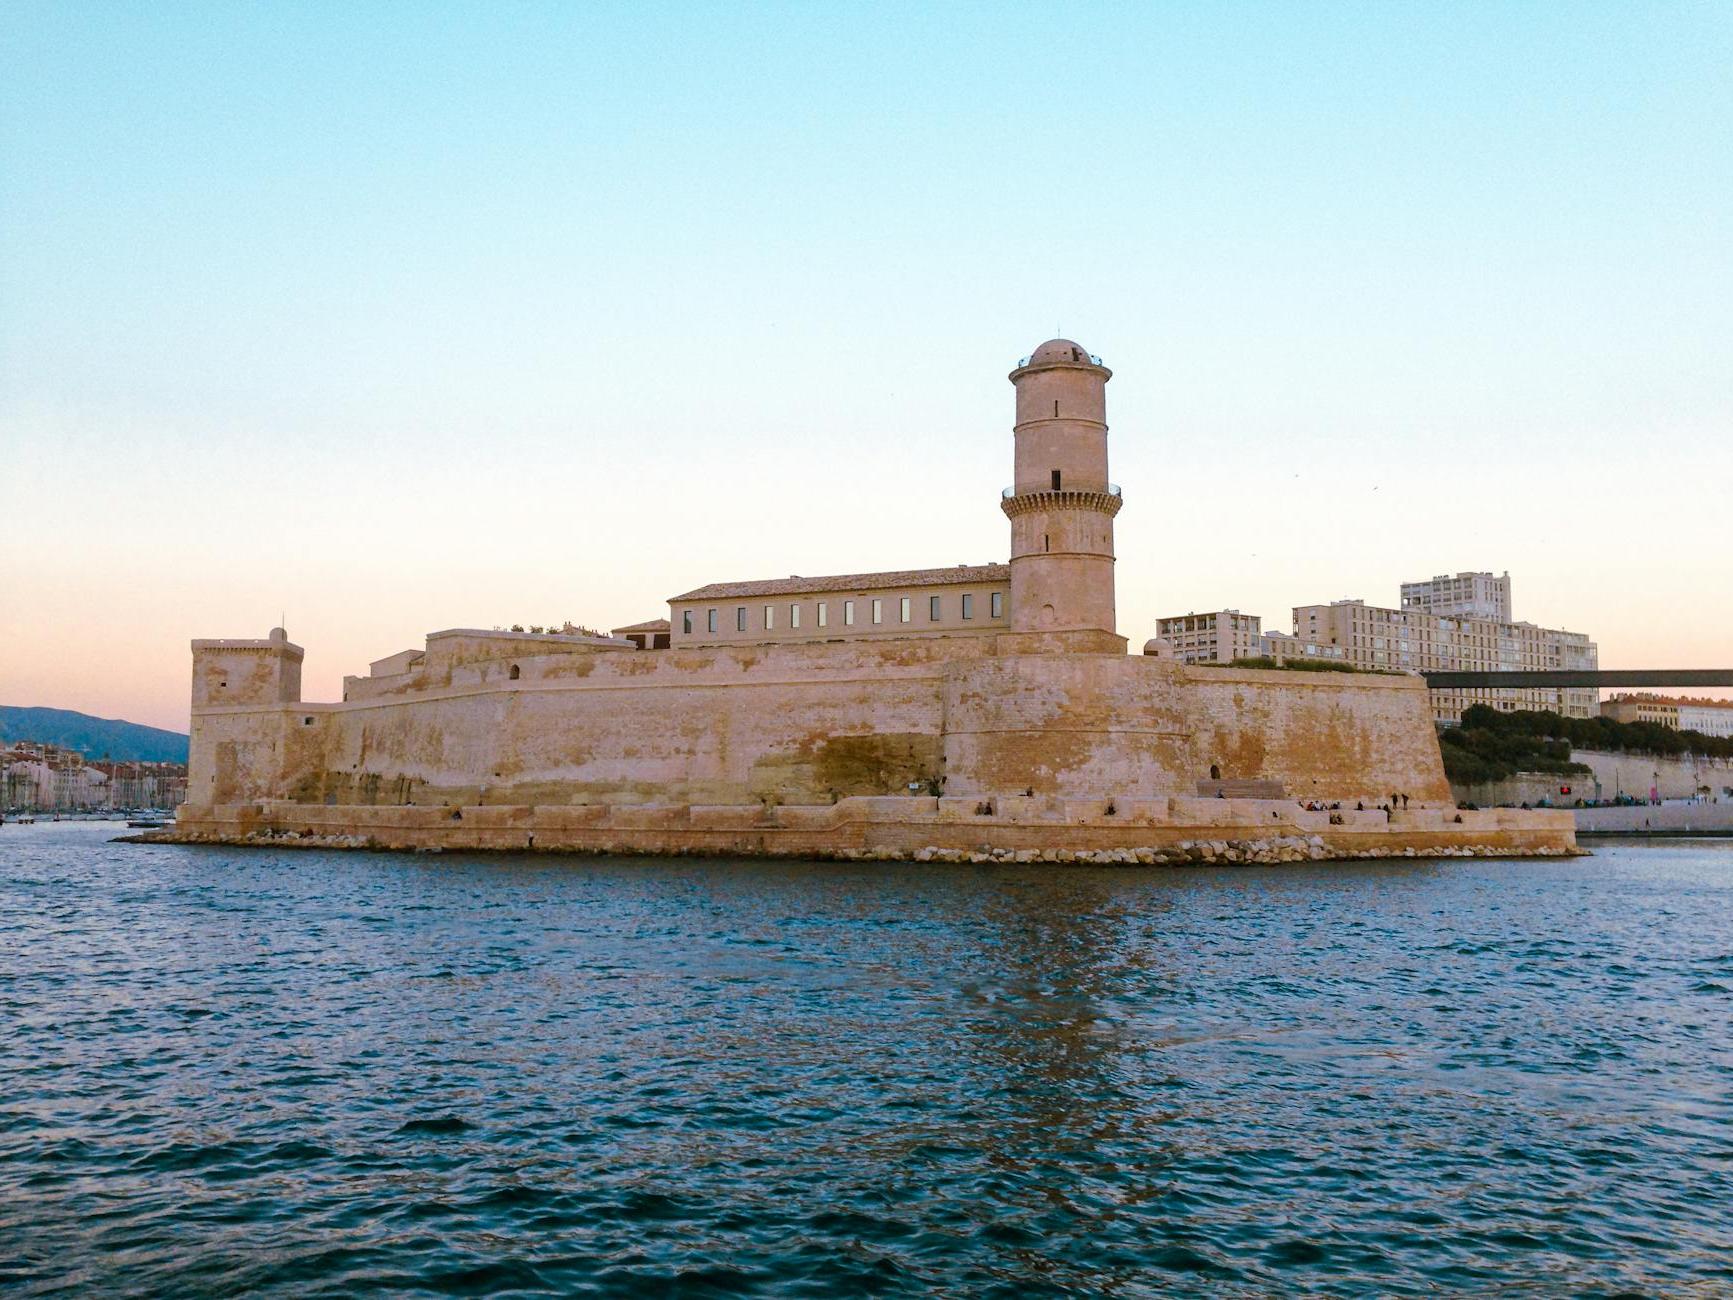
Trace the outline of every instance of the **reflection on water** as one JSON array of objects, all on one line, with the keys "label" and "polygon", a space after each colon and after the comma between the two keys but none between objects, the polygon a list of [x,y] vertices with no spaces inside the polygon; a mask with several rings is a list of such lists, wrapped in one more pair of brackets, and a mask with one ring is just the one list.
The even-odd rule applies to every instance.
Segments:
[{"label": "reflection on water", "polygon": [[1733,842],[1610,847],[1589,860],[1191,871],[898,867],[263,852],[109,845],[100,826],[0,828],[0,1281],[25,1294],[423,1292],[960,1293],[1424,1295],[1526,1286],[1532,1294],[1733,1291]]}]

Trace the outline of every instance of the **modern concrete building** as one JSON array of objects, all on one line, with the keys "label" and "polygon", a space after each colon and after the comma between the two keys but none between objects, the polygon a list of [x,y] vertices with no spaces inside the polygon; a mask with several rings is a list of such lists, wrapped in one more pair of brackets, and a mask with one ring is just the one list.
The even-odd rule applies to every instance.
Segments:
[{"label": "modern concrete building", "polygon": [[[1370,606],[1358,598],[1295,608],[1293,612],[1295,636],[1342,649],[1351,667],[1411,672],[1595,669],[1598,665],[1598,647],[1584,634],[1475,616],[1434,614],[1417,608],[1393,609]],[[1549,710],[1573,717],[1593,717],[1598,712],[1598,692],[1592,688],[1494,688],[1431,691],[1433,719],[1446,723],[1458,723],[1465,708],[1484,703],[1502,710]],[[1486,601],[1484,592],[1469,601]]]},{"label": "modern concrete building", "polygon": [[[1598,649],[1587,635],[1510,621],[1510,574],[1467,572],[1401,585],[1403,609],[1379,608],[1354,599],[1293,609],[1293,634],[1261,631],[1261,618],[1231,609],[1159,619],[1158,634],[1182,663],[1224,664],[1255,657],[1279,660],[1337,661],[1357,669],[1394,672],[1592,669],[1598,666]],[[1505,710],[1550,710],[1578,718],[1596,715],[1598,694],[1593,688],[1553,689],[1434,690],[1431,694],[1434,721],[1455,723],[1472,704],[1482,703]]]},{"label": "modern concrete building", "polygon": [[1249,659],[1270,659],[1283,663],[1293,660],[1329,661],[1346,659],[1341,648],[1299,638],[1286,633],[1261,631],[1261,617],[1230,609],[1200,614],[1191,613],[1158,619],[1158,636],[1167,643],[1174,657],[1188,664],[1228,664]]},{"label": "modern concrete building", "polygon": [[1267,648],[1261,637],[1261,617],[1230,609],[1196,614],[1158,618],[1158,636],[1170,644],[1175,658],[1185,663],[1232,664],[1235,660],[1259,657],[1265,654]]},{"label": "modern concrete building", "polygon": [[1283,633],[1271,631],[1260,636],[1260,656],[1275,660],[1279,665],[1297,660],[1325,662],[1347,660],[1342,647],[1329,645]]},{"label": "modern concrete building", "polygon": [[1512,620],[1511,583],[1509,573],[1496,577],[1490,572],[1462,572],[1453,576],[1439,575],[1428,580],[1401,583],[1401,609],[1445,616],[1465,617],[1509,624]]}]

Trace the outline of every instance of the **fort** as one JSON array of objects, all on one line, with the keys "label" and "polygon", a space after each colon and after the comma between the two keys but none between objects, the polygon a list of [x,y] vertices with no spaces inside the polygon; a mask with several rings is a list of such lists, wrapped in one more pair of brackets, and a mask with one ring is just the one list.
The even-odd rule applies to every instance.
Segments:
[{"label": "fort", "polygon": [[169,839],[209,842],[882,858],[1146,862],[1574,852],[1568,812],[1458,811],[1450,800],[1423,680],[1410,676],[1183,666],[1159,640],[1133,654],[1116,628],[1114,522],[1125,498],[1108,477],[1107,367],[1069,340],[1052,339],[1015,367],[1014,479],[998,502],[1010,526],[1009,563],[714,584],[670,598],[667,616],[601,635],[443,630],[347,679],[340,703],[301,700],[302,651],[279,627],[263,640],[194,640],[189,794]]}]

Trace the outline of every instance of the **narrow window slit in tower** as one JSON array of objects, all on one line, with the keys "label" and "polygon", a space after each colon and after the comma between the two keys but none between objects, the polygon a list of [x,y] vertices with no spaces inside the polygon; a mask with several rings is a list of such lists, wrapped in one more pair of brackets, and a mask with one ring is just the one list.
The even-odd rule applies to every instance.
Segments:
[{"label": "narrow window slit in tower", "polygon": [[1051,470],[1051,490],[1056,491],[1061,491],[1062,472],[1057,469]]},{"label": "narrow window slit in tower", "polygon": [[1059,418],[1059,404],[1057,398],[1054,402],[1054,418]]},{"label": "narrow window slit in tower", "polygon": [[1050,539],[1049,535],[1044,534],[1043,539],[1043,548],[1044,552],[1050,552]]}]

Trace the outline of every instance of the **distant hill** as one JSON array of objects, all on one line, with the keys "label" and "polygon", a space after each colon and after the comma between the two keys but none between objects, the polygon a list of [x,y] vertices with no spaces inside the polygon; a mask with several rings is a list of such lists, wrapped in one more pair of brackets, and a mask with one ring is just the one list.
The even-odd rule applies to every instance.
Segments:
[{"label": "distant hill", "polygon": [[117,761],[145,761],[188,762],[188,735],[120,720],[104,719],[74,711],[39,707],[0,706],[0,739],[7,742],[28,741],[50,744],[81,751],[90,759],[108,758]]}]

